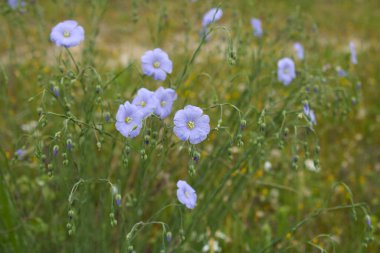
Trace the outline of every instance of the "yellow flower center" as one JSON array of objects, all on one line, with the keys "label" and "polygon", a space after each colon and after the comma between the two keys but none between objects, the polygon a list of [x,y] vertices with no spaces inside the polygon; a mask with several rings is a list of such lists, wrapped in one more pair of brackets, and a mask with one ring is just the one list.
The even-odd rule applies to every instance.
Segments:
[{"label": "yellow flower center", "polygon": [[67,38],[70,36],[70,32],[66,31],[64,31],[63,35],[66,39]]},{"label": "yellow flower center", "polygon": [[126,117],[124,121],[126,122],[124,123],[129,123],[133,120],[132,119],[131,117]]},{"label": "yellow flower center", "polygon": [[185,197],[188,198],[189,198],[189,194],[188,191],[185,191]]},{"label": "yellow flower center", "polygon": [[166,102],[165,101],[161,101],[161,103],[160,103],[163,108],[166,104]]},{"label": "yellow flower center", "polygon": [[146,106],[146,102],[145,101],[141,101],[141,106],[144,107]]},{"label": "yellow flower center", "polygon": [[153,63],[153,65],[155,68],[159,68],[160,66],[160,62],[157,61]]},{"label": "yellow flower center", "polygon": [[195,127],[195,123],[193,121],[189,121],[187,124],[187,125],[189,129],[193,129]]}]

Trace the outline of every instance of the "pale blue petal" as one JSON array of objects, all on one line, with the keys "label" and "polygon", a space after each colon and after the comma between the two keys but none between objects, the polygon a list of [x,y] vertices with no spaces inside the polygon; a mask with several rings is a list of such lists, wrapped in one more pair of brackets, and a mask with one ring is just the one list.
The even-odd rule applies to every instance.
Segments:
[{"label": "pale blue petal", "polygon": [[154,79],[158,81],[164,81],[166,79],[166,75],[165,71],[164,71],[160,69],[155,69],[154,73],[153,74]]},{"label": "pale blue petal", "polygon": [[173,130],[175,134],[179,139],[183,141],[187,141],[189,139],[190,135],[190,130],[186,127],[188,126],[174,126]]}]

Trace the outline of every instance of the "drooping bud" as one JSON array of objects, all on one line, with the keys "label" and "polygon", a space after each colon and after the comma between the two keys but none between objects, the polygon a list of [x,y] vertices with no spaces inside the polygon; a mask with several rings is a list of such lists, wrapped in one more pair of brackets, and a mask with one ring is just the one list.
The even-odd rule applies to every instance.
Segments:
[{"label": "drooping bud", "polygon": [[101,91],[101,86],[100,85],[96,85],[96,92],[98,95]]},{"label": "drooping bud", "polygon": [[289,133],[289,129],[287,128],[285,128],[284,131],[284,137],[287,137]]},{"label": "drooping bud", "polygon": [[118,193],[115,197],[116,205],[119,206],[121,205],[121,195],[119,194]]},{"label": "drooping bud", "polygon": [[366,223],[369,228],[372,228],[371,219],[371,217],[367,214],[365,217],[365,219]]},{"label": "drooping bud", "polygon": [[171,242],[172,238],[172,234],[170,231],[166,233],[166,239],[168,242],[169,244]]},{"label": "drooping bud", "polygon": [[149,135],[145,135],[144,138],[145,145],[148,145],[150,141],[150,136]]},{"label": "drooping bud", "polygon": [[68,212],[68,216],[71,220],[73,218],[75,214],[74,210],[70,209]]},{"label": "drooping bud", "polygon": [[53,148],[53,156],[57,156],[59,151],[59,146],[57,145],[56,144]]},{"label": "drooping bud", "polygon": [[108,122],[109,122],[110,118],[110,113],[108,112],[106,112],[104,116],[105,117],[105,121]]},{"label": "drooping bud", "polygon": [[240,122],[240,128],[241,130],[245,129],[247,124],[246,120],[242,119]]},{"label": "drooping bud", "polygon": [[60,96],[59,95],[59,87],[55,85],[53,86],[51,86],[51,90],[55,96],[56,97]]},{"label": "drooping bud", "polygon": [[216,126],[217,131],[221,126],[222,122],[222,119],[219,119],[217,123],[217,128]]},{"label": "drooping bud", "polygon": [[199,162],[200,158],[200,153],[196,151],[194,151],[193,154],[193,159],[197,164]]},{"label": "drooping bud", "polygon": [[71,139],[67,139],[66,144],[66,149],[69,151],[71,151],[73,146],[73,144]]},{"label": "drooping bud", "polygon": [[195,166],[192,164],[190,164],[189,167],[188,172],[190,176],[194,176],[196,172],[195,170]]},{"label": "drooping bud", "polygon": [[130,252],[133,252],[134,248],[131,244],[128,248],[129,253]]}]

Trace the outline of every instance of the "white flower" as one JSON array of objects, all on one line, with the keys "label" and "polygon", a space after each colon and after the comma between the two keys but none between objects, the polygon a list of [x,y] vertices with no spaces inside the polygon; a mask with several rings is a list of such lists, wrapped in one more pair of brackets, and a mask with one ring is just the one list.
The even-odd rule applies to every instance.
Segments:
[{"label": "white flower", "polygon": [[320,171],[320,168],[315,166],[314,161],[310,159],[306,159],[308,160],[305,160],[305,166],[309,171],[318,172]]},{"label": "white flower", "polygon": [[268,172],[269,171],[271,170],[272,166],[272,164],[268,161],[267,160],[264,164],[264,170]]},{"label": "white flower", "polygon": [[209,244],[204,245],[202,249],[203,252],[221,252],[221,247],[220,249],[219,245],[218,241],[217,241],[212,238],[211,238],[208,243]]}]

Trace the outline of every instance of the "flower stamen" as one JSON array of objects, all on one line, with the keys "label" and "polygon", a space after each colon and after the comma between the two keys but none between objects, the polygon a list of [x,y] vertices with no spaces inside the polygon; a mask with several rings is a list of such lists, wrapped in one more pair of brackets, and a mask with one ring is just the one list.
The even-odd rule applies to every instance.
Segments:
[{"label": "flower stamen", "polygon": [[187,124],[187,125],[189,129],[193,129],[195,127],[195,123],[193,121],[189,121]]},{"label": "flower stamen", "polygon": [[155,68],[159,68],[160,66],[160,62],[159,61],[155,61],[153,64],[153,65]]},{"label": "flower stamen", "polygon": [[124,119],[125,123],[129,123],[133,120],[132,119],[131,117],[127,117]]},{"label": "flower stamen", "polygon": [[163,107],[167,104],[166,103],[165,101],[161,101],[160,105]]},{"label": "flower stamen", "polygon": [[146,102],[145,101],[141,101],[141,106],[144,107],[146,106]]},{"label": "flower stamen", "polygon": [[63,36],[66,38],[70,37],[70,32],[66,31],[64,31]]}]

